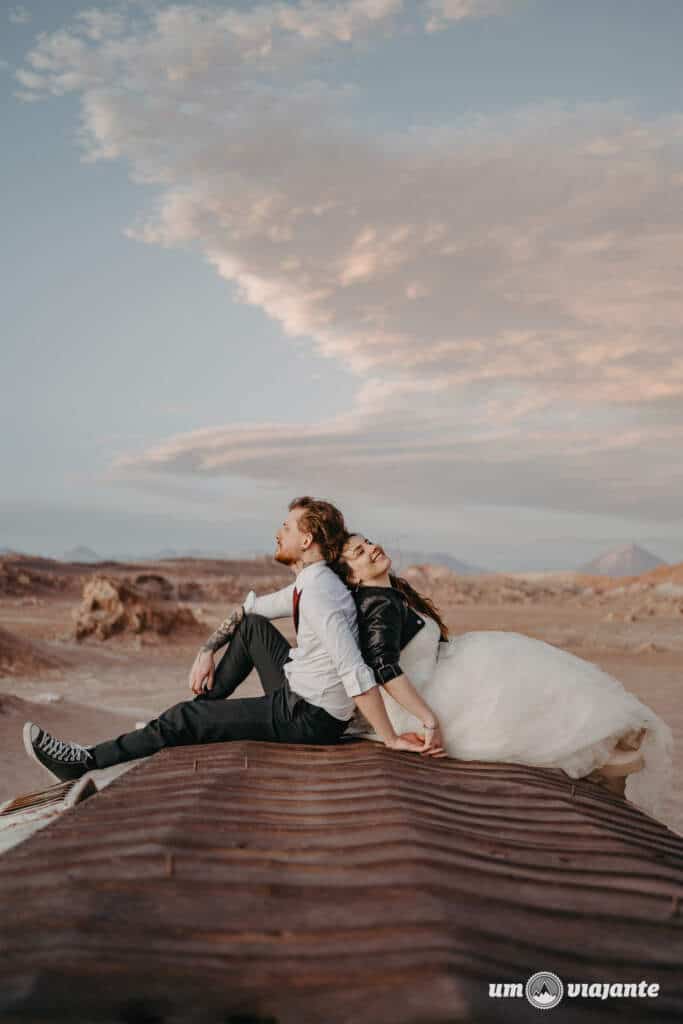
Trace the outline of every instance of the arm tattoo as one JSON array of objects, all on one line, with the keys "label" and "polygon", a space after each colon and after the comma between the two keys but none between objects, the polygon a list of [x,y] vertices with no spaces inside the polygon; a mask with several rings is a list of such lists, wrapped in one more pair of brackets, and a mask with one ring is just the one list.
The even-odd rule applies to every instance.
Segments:
[{"label": "arm tattoo", "polygon": [[243,617],[243,607],[236,610],[226,619],[218,627],[201,647],[199,651],[206,652],[215,652],[227,643],[234,633]]}]

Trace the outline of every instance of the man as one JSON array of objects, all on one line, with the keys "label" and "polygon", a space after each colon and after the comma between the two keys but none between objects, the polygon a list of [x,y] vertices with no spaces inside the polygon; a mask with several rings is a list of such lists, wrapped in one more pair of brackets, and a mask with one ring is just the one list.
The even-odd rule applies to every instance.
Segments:
[{"label": "man", "polygon": [[[291,501],[288,514],[277,533],[275,559],[296,571],[296,583],[259,599],[250,591],[243,607],[236,609],[202,647],[190,671],[190,686],[196,697],[176,704],[147,725],[91,747],[58,739],[30,721],[24,725],[24,744],[28,754],[61,780],[77,778],[89,770],[99,769],[152,754],[167,746],[246,739],[292,743],[325,744],[338,742],[357,706],[388,747],[432,753],[428,746],[394,734],[372,671],[363,661],[359,650],[355,603],[351,594],[327,563],[338,558],[345,535],[343,515],[330,503],[304,496]],[[226,700],[255,667],[265,692],[261,697]],[[292,649],[270,620],[293,613],[298,645]],[[213,655],[229,640],[229,647],[216,668]]]}]

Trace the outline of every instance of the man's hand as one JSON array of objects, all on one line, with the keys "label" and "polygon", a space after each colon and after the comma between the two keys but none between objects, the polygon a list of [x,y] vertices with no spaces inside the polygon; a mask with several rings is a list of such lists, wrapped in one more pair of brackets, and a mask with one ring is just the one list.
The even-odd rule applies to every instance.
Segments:
[{"label": "man's hand", "polygon": [[416,735],[408,733],[392,737],[384,742],[388,748],[396,750],[405,750],[413,752],[421,753],[423,749],[423,745]]},{"label": "man's hand", "polygon": [[192,692],[198,695],[206,690],[210,690],[213,686],[214,676],[214,659],[213,652],[209,651],[200,650],[196,657],[191,669],[189,679],[189,684]]},{"label": "man's hand", "polygon": [[443,746],[440,732],[437,728],[433,733],[430,729],[424,736],[413,732],[401,734],[401,738],[420,745],[419,750],[422,756],[447,757],[448,755]]}]

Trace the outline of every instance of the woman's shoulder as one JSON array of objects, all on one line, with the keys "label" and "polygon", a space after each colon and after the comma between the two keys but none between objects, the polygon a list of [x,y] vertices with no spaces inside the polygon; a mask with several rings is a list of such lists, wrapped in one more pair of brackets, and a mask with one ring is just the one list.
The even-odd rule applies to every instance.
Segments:
[{"label": "woman's shoulder", "polygon": [[359,614],[366,614],[371,611],[376,612],[402,610],[405,601],[402,595],[392,587],[378,587],[369,586],[358,588],[353,592]]}]

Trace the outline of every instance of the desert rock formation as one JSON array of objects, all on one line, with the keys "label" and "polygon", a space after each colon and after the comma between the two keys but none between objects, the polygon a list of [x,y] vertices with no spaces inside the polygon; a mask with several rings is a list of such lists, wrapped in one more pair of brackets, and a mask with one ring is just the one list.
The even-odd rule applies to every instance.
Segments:
[{"label": "desert rock formation", "polygon": [[75,613],[75,636],[78,641],[92,635],[102,641],[116,634],[127,632],[138,634],[148,631],[164,635],[183,628],[196,629],[200,625],[192,610],[179,604],[171,598],[173,587],[170,582],[159,576],[142,575],[138,577],[138,583],[106,576],[95,576],[84,585],[82,603]]}]

